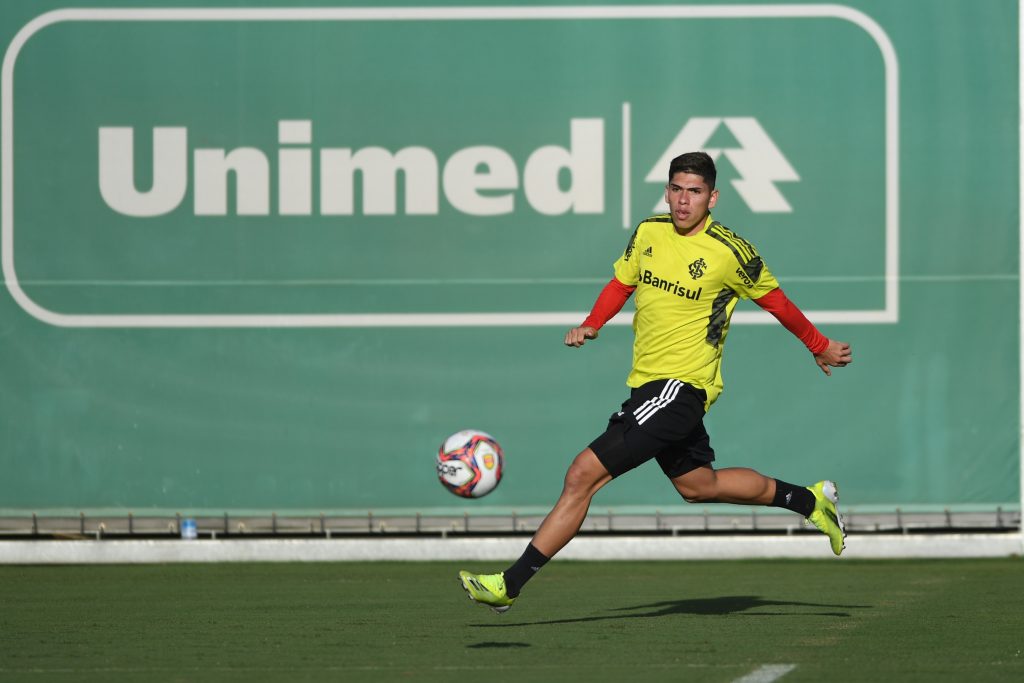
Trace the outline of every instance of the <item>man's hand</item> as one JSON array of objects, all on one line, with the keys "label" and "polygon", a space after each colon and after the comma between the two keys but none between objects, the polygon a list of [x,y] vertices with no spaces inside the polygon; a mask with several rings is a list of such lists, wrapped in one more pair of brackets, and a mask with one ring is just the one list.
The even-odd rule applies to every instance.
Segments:
[{"label": "man's hand", "polygon": [[844,367],[852,362],[852,353],[850,345],[847,343],[829,339],[829,343],[827,348],[822,353],[814,355],[815,362],[822,370],[826,375],[831,376],[831,372],[830,367]]},{"label": "man's hand", "polygon": [[596,339],[599,335],[595,328],[587,326],[581,326],[569,330],[565,336],[564,342],[566,346],[580,347],[589,339]]}]

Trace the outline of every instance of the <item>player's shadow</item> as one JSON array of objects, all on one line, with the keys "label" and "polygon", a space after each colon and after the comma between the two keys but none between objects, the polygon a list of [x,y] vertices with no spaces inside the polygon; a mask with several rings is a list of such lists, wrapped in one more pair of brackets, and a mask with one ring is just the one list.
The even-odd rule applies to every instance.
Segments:
[{"label": "player's shadow", "polygon": [[501,642],[488,641],[484,642],[476,643],[465,646],[468,648],[479,649],[510,649],[531,647],[530,643],[514,642]]},{"label": "player's shadow", "polygon": [[[750,616],[798,617],[815,616],[849,617],[850,613],[845,610],[870,609],[872,605],[847,605],[763,599],[757,596],[721,596],[723,597],[681,599],[612,609],[613,614],[566,619],[500,624],[481,624],[481,626],[496,627],[564,624],[607,620],[661,617],[676,615],[705,615],[710,616],[746,613]],[[766,611],[763,608],[786,608]]]}]

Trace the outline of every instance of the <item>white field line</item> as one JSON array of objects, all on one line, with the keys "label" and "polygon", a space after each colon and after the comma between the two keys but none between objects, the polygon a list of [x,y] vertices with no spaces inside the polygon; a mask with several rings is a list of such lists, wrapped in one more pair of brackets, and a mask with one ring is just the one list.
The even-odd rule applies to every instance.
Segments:
[{"label": "white field line", "polygon": [[742,677],[734,680],[733,683],[772,683],[796,668],[796,665],[790,664],[780,664],[778,665],[765,665]]}]

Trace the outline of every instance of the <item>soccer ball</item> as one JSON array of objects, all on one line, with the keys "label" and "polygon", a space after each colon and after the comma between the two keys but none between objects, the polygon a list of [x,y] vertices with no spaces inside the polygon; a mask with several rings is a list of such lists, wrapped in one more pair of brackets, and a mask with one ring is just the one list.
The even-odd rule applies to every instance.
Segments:
[{"label": "soccer ball", "polygon": [[491,435],[477,430],[462,430],[448,437],[441,445],[437,457],[437,475],[442,485],[456,495],[467,498],[479,498],[493,491],[501,480],[503,465],[503,456],[501,447]]}]

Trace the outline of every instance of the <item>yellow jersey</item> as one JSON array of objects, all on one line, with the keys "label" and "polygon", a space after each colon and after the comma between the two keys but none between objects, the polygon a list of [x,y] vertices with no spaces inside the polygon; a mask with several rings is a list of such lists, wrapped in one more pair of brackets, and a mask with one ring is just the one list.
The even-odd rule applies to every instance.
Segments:
[{"label": "yellow jersey", "polygon": [[757,299],[780,286],[751,244],[708,216],[700,232],[684,237],[676,232],[670,216],[666,214],[647,218],[638,225],[621,257],[614,263],[614,276],[623,284],[636,287],[635,300],[633,366],[626,385],[634,388],[658,379],[677,379],[704,390],[707,395],[705,410],[711,406],[722,391],[721,358],[732,314],[739,298]]}]

